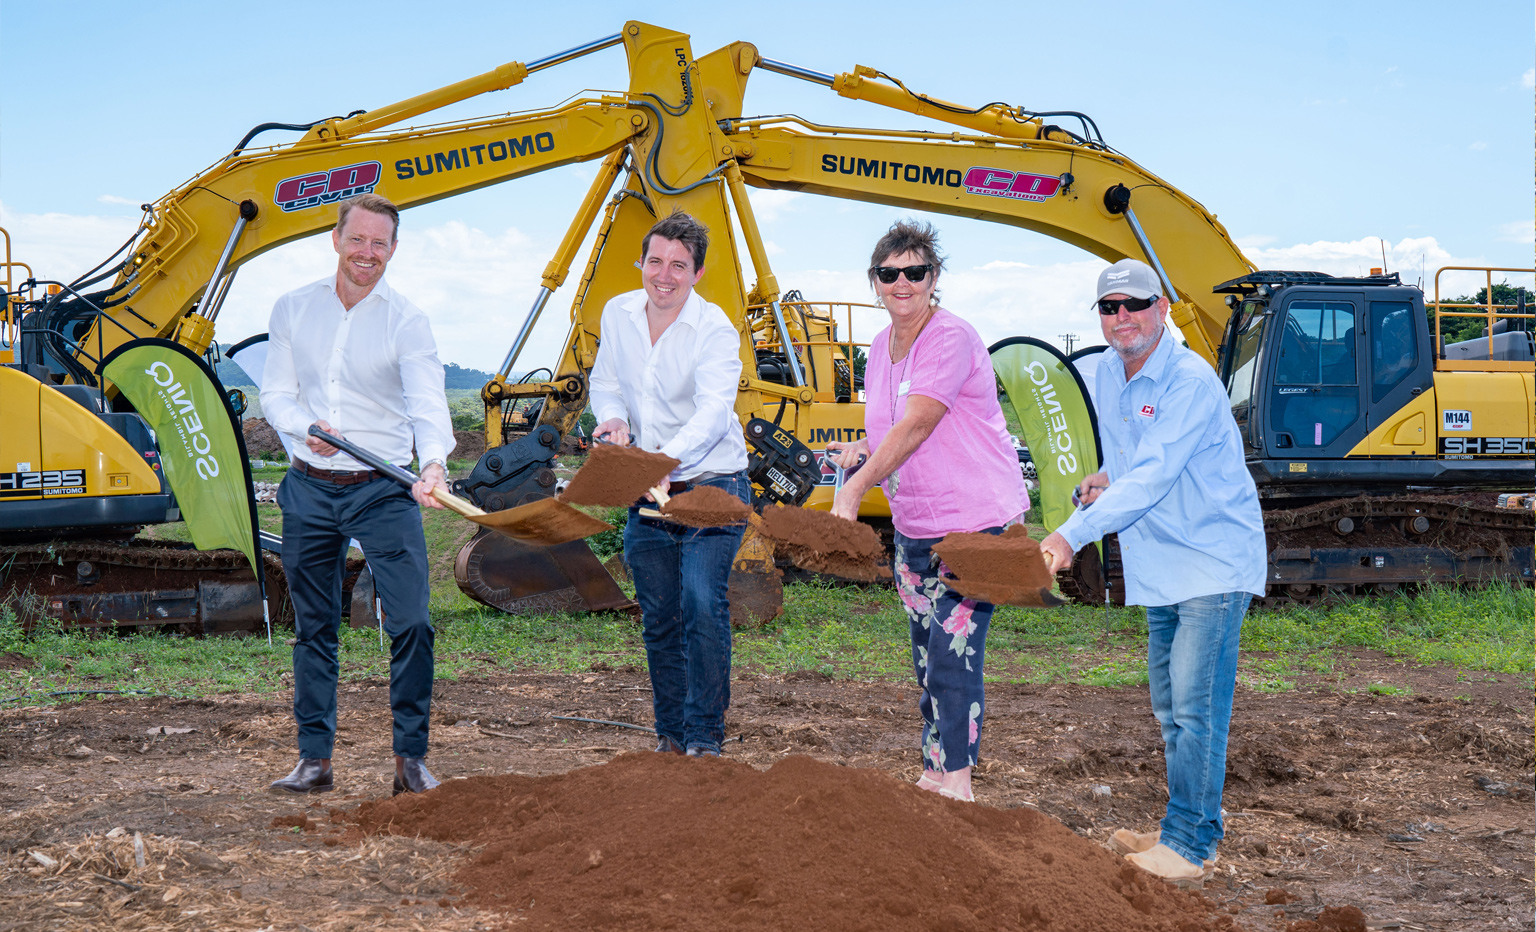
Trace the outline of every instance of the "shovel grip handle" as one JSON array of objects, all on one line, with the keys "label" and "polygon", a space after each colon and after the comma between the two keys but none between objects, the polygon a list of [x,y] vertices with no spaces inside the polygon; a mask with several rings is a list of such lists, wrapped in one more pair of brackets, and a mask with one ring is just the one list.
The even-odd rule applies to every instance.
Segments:
[{"label": "shovel grip handle", "polygon": [[409,489],[420,479],[415,474],[404,468],[390,463],[379,456],[341,437],[325,432],[316,425],[311,425],[307,433],[339,449],[383,475]]},{"label": "shovel grip handle", "polygon": [[[417,475],[402,467],[392,464],[373,453],[345,439],[325,432],[315,425],[311,425],[307,433],[334,446],[388,478],[400,484],[409,490],[420,480]],[[485,512],[473,504],[452,494],[440,486],[432,489],[433,496],[446,507],[465,517],[483,516]]]}]

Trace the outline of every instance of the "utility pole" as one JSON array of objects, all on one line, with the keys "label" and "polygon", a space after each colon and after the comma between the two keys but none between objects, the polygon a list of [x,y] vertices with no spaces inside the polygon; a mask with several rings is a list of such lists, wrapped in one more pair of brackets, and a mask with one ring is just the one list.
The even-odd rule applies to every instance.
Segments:
[{"label": "utility pole", "polygon": [[1073,352],[1074,346],[1080,339],[1078,335],[1074,333],[1058,334],[1059,339],[1063,340],[1066,346],[1066,355],[1070,356]]}]

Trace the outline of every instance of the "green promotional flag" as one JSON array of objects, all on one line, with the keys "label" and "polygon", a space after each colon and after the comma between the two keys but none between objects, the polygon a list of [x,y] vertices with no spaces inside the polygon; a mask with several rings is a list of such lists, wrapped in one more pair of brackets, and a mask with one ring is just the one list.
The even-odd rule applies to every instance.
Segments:
[{"label": "green promotional flag", "polygon": [[98,372],[114,383],[155,432],[163,468],[196,548],[204,550],[230,548],[245,554],[264,592],[265,580],[257,555],[258,534],[254,494],[241,431],[219,379],[200,357],[178,343],[148,337],[126,343],[108,355]]},{"label": "green promotional flag", "polygon": [[1073,512],[1072,492],[1083,479],[1099,470],[1101,459],[1097,446],[1096,419],[1090,397],[1072,364],[1054,346],[1029,337],[1013,337],[994,344],[989,350],[996,374],[1021,425],[1022,440],[1029,449],[1035,465],[1040,486],[1041,520],[1048,531],[1055,531]]}]

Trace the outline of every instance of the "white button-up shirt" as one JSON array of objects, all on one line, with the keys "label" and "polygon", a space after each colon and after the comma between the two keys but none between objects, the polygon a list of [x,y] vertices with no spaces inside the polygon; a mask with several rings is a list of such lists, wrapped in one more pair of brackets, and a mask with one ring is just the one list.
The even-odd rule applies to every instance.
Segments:
[{"label": "white button-up shirt", "polygon": [[260,395],[263,414],[274,429],[292,439],[294,455],[315,467],[334,470],[360,470],[369,468],[343,452],[327,458],[312,454],[305,445],[309,426],[323,419],[347,439],[399,466],[411,462],[413,445],[422,462],[445,459],[455,444],[444,388],[444,368],[438,358],[428,318],[414,304],[391,289],[382,277],[370,293],[350,310],[344,307],[336,292],[334,275],[281,296],[274,306],[269,325],[269,346]]},{"label": "white button-up shirt", "polygon": [[744,470],[747,464],[745,440],[734,406],[741,376],[741,334],[722,310],[691,291],[677,318],[652,346],[646,313],[647,293],[643,289],[613,297],[601,314],[601,342],[590,378],[592,408],[598,423],[614,418],[626,419],[635,444],[643,449],[662,452],[681,461],[671,478],[678,481]]}]

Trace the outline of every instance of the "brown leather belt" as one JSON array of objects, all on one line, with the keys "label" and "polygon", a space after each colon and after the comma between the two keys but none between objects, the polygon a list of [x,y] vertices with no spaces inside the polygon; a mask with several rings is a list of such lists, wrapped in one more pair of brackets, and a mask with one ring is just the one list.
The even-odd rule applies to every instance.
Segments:
[{"label": "brown leather belt", "polygon": [[366,483],[380,477],[380,473],[374,470],[351,471],[341,470],[328,470],[316,468],[301,460],[294,460],[291,464],[291,468],[311,478],[329,482],[338,485],[350,485]]}]

